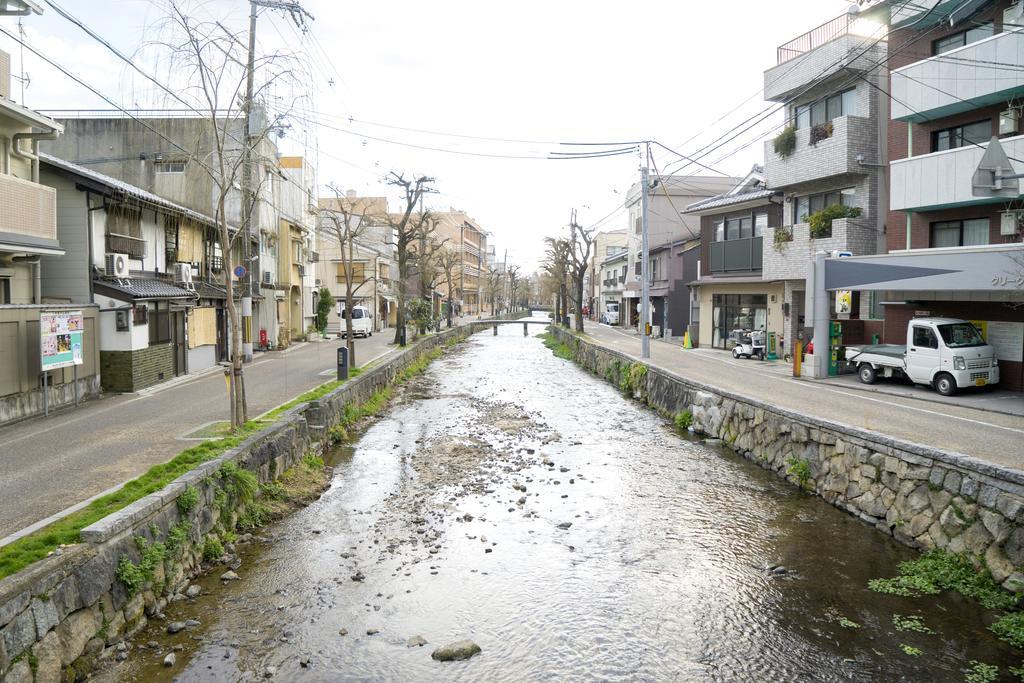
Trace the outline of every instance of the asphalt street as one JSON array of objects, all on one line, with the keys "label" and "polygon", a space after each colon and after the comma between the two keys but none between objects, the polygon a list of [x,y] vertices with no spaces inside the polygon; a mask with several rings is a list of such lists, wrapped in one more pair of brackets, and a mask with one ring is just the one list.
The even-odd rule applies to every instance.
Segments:
[{"label": "asphalt street", "polygon": [[[226,381],[220,370],[196,377],[184,377],[136,394],[111,395],[51,414],[48,418],[34,419],[0,429],[0,539],[133,479],[197,442],[181,438],[203,425],[229,419]],[[334,339],[258,355],[245,372],[250,417],[259,415],[335,377],[336,350],[343,341]],[[356,342],[356,365],[363,365],[390,351],[393,331],[386,331]]]},{"label": "asphalt street", "polygon": [[[680,376],[764,401],[801,413],[882,433],[890,436],[963,454],[1024,471],[1024,418],[940,402],[928,402],[913,398],[860,391],[825,383],[794,379],[789,374],[758,366],[757,361],[735,360],[723,354],[697,353],[683,350],[679,344],[656,341],[651,343],[651,362]],[[586,323],[586,334],[611,348],[639,359],[640,353],[640,338],[597,323]]]}]

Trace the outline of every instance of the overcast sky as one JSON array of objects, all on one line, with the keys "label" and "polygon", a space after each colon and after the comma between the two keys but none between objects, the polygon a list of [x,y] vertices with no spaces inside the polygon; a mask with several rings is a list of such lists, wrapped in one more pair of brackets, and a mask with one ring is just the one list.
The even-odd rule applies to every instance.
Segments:
[{"label": "overcast sky", "polygon": [[[608,230],[626,226],[621,198],[639,175],[640,157],[632,155],[581,161],[556,161],[476,156],[547,157],[551,151],[567,151],[558,142],[613,142],[652,138],[689,155],[768,105],[762,100],[763,71],[775,64],[777,46],[846,11],[845,0],[695,2],[691,0],[654,0],[648,3],[569,0],[523,0],[517,3],[403,0],[302,0],[315,19],[304,37],[283,15],[265,10],[259,18],[258,37],[260,50],[297,49],[311,74],[297,94],[303,96],[283,144],[285,151],[318,160],[318,179],[369,195],[386,193],[379,180],[391,169],[435,176],[440,194],[430,198],[435,208],[456,207],[467,211],[491,232],[498,254],[532,271],[542,253],[542,239],[564,228],[574,207],[584,225],[612,215],[601,225]],[[26,41],[124,107],[168,106],[166,95],[145,83],[103,46],[47,6],[45,14],[24,19]],[[158,35],[166,4],[141,0],[54,0],[129,56]],[[31,77],[24,103],[35,109],[110,108],[86,89],[26,52],[23,68]],[[763,157],[763,137],[782,121],[779,114],[704,158],[703,162],[727,174],[741,176]],[[247,23],[248,3],[243,0],[209,0],[184,4],[243,31]],[[12,54],[12,72],[21,72],[20,46],[0,34],[0,48]],[[662,171],[679,158],[659,149],[655,159]],[[3,17],[0,26],[17,32],[17,19]],[[11,95],[21,101],[21,85],[14,81]],[[502,142],[455,135],[520,141]],[[685,173],[709,171],[690,167]]]}]

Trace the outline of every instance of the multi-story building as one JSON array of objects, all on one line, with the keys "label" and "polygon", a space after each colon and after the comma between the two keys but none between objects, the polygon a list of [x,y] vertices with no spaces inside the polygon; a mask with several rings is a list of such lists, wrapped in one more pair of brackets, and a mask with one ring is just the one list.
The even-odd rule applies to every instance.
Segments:
[{"label": "multi-story building", "polygon": [[[764,99],[784,105],[785,127],[775,139],[766,142],[764,171],[767,187],[784,195],[782,223],[764,235],[762,273],[764,280],[784,282],[784,293],[769,317],[782,316],[782,337],[793,341],[804,331],[805,281],[814,253],[836,251],[859,255],[878,253],[884,246],[886,193],[885,163],[888,108],[885,69],[888,48],[883,25],[865,19],[849,12],[778,47],[777,64],[764,72]],[[877,322],[856,327],[862,335],[881,330],[879,301],[866,296],[856,302],[850,317]]]},{"label": "multi-story building", "polygon": [[[627,278],[628,264],[628,254],[625,247],[613,252],[597,264],[600,288],[598,293],[597,316],[598,321],[623,326],[625,317],[623,294]],[[614,314],[609,318],[609,304],[613,304]]]},{"label": "multi-story building", "polygon": [[463,211],[452,208],[446,212],[433,212],[433,216],[438,222],[434,235],[436,239],[444,241],[448,247],[457,249],[462,255],[454,298],[463,315],[481,315],[487,299],[486,290],[485,260],[488,249],[487,239],[489,235],[476,221]]},{"label": "multi-story building", "polygon": [[[67,133],[54,142],[45,143],[44,150],[57,157],[124,182],[208,216],[217,215],[217,185],[206,168],[213,164],[218,152],[210,141],[209,122],[200,117],[150,117],[140,121],[129,117],[89,117],[60,119]],[[271,348],[277,344],[277,333],[281,328],[275,294],[279,263],[291,256],[279,248],[280,218],[274,195],[275,183],[282,178],[276,146],[271,137],[265,136],[253,151],[253,178],[254,202],[248,249],[246,279],[240,285],[251,284],[253,301],[253,342],[258,346],[262,337]],[[224,156],[229,168],[238,167],[239,149],[244,139],[245,121],[241,118],[217,124],[229,137]],[[242,225],[241,168],[227,193],[225,211],[227,222],[237,226]]]},{"label": "multi-story building", "polygon": [[699,330],[697,340],[701,346],[723,349],[731,348],[733,332],[739,330],[762,330],[775,333],[782,342],[784,352],[783,314],[785,307],[780,304],[784,295],[783,282],[763,278],[764,243],[782,223],[783,207],[781,193],[766,187],[763,169],[756,165],[745,179],[727,192],[691,205],[685,210],[688,215],[699,216],[701,221],[701,249],[699,287]]},{"label": "multi-story building", "polygon": [[[358,236],[353,242],[352,274],[353,288],[353,305],[365,305],[374,315],[374,330],[380,331],[395,324],[397,315],[397,296],[396,285],[397,271],[396,248],[391,229],[385,219],[387,212],[387,199],[383,197],[358,197],[355,191],[349,190],[344,198],[321,198],[318,203],[322,211],[317,237],[317,251],[319,255],[321,285],[327,287],[339,304],[346,305],[346,267],[348,263],[347,248],[343,259],[342,248],[331,212],[343,223],[344,218],[337,214],[339,202],[349,212]],[[328,331],[340,332],[344,324],[336,309],[328,318]]]},{"label": "multi-story building", "polygon": [[[682,211],[685,207],[702,199],[722,193],[734,186],[739,179],[698,176],[667,176],[659,179],[655,177],[648,190],[648,239],[649,251],[653,253],[655,249],[673,243],[678,243],[700,239],[700,221],[697,217],[684,215]],[[641,292],[641,255],[642,223],[640,183],[635,183],[628,192],[625,203],[628,213],[627,246],[629,269],[623,293],[624,325],[635,326],[639,324],[638,306]],[[651,296],[651,306],[652,324],[662,326],[669,304],[666,295]]]},{"label": "multi-story building", "polygon": [[277,342],[283,343],[305,337],[306,331],[314,326],[317,300],[315,293],[317,251],[315,241],[317,204],[314,200],[315,177],[311,167],[303,157],[281,157],[278,161],[278,174],[273,176],[274,204],[278,212],[279,228],[277,238],[278,263],[275,296],[278,325]]},{"label": "multi-story building", "polygon": [[[597,233],[594,238],[593,251],[590,263],[590,280],[591,286],[589,290],[590,301],[588,303],[592,320],[600,320],[602,314],[606,312],[605,301],[601,296],[605,288],[605,280],[609,279],[603,267],[604,262],[610,257],[626,251],[628,239],[627,230],[623,228],[618,230],[611,230]],[[621,298],[621,290],[615,299],[617,304]]]},{"label": "multi-story building", "polygon": [[71,305],[95,304],[99,306],[98,339],[102,385],[105,390],[133,392],[179,376],[211,367],[228,358],[228,327],[223,257],[219,245],[216,220],[119,180],[41,153],[41,180],[57,194],[57,230],[69,253],[47,262],[41,285],[45,300]]},{"label": "multi-story building", "polygon": [[[887,123],[891,180],[887,240],[888,255],[856,260],[850,265],[864,269],[850,289],[862,289],[885,302],[884,340],[904,343],[908,320],[923,315],[955,317],[972,320],[998,352],[1002,387],[1024,391],[1024,221],[1020,180],[1005,180],[1001,190],[994,189],[993,166],[1002,166],[1001,174],[1024,173],[1024,5],[1007,0],[961,3],[922,0],[914,3],[879,1],[867,8],[864,15],[890,26],[891,114]],[[1006,156],[990,165],[987,158],[994,137]],[[975,175],[987,163],[989,171]]]},{"label": "multi-story building", "polygon": [[0,209],[0,423],[43,412],[44,391],[51,407],[73,402],[76,390],[83,396],[99,392],[99,368],[97,314],[95,310],[84,310],[85,339],[81,350],[83,365],[48,372],[44,384],[40,361],[40,317],[48,301],[43,290],[44,277],[48,269],[59,267],[55,259],[64,258],[66,248],[61,244],[57,228],[57,199],[55,190],[40,182],[39,141],[58,137],[63,130],[60,123],[11,101],[9,55],[0,51]]}]

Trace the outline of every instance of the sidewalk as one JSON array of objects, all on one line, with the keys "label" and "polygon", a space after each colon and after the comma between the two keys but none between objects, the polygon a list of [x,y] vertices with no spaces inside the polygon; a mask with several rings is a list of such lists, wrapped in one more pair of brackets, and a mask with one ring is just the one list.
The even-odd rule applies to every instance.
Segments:
[{"label": "sidewalk", "polygon": [[[170,459],[195,442],[181,441],[181,437],[212,421],[227,419],[228,407],[224,377],[220,370],[189,376],[135,394],[109,395],[67,410],[0,428],[0,469],[0,539],[59,513],[144,473],[149,468]],[[333,378],[339,340],[301,345],[287,351],[261,353],[245,369],[249,414],[255,417]],[[360,366],[392,351],[390,334],[356,340],[356,360]]]},{"label": "sidewalk", "polygon": [[[651,363],[682,377],[809,415],[882,433],[894,437],[968,455],[1005,466],[1024,470],[1024,417],[987,411],[972,407],[944,402],[928,402],[895,394],[865,392],[840,383],[794,379],[785,364],[733,359],[730,355],[704,350],[683,350],[679,344],[654,341],[651,345]],[[586,335],[605,346],[640,360],[640,337],[590,322],[585,327]]]}]

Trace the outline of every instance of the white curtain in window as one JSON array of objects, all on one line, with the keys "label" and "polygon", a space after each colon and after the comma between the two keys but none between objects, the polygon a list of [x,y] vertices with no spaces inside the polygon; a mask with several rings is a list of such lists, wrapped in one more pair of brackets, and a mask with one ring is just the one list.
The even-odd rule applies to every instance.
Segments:
[{"label": "white curtain in window", "polygon": [[963,246],[982,245],[988,244],[989,240],[989,219],[973,219],[963,221]]}]

